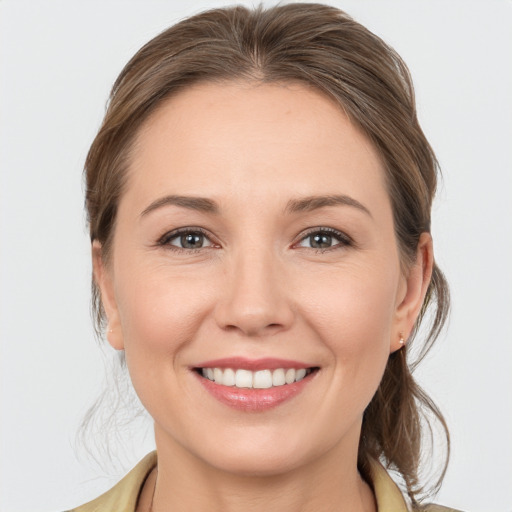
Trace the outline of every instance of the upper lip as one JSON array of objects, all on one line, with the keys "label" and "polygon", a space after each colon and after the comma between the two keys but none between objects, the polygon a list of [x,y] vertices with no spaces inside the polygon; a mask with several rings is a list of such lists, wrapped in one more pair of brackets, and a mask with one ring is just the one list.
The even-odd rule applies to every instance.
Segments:
[{"label": "upper lip", "polygon": [[292,368],[297,369],[306,368],[304,369],[315,367],[315,365],[293,360],[274,358],[266,358],[250,359],[243,357],[231,357],[227,358],[223,358],[201,362],[194,366],[194,368],[221,368],[243,369],[253,371],[263,370],[266,369],[272,370],[281,368],[285,369]]}]

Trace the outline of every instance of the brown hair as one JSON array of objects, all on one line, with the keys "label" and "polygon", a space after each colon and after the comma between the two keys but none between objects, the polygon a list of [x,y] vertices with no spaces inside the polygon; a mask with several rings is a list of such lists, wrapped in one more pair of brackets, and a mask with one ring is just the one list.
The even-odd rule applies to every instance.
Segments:
[{"label": "brown hair", "polygon": [[[211,10],[187,19],[166,30],[142,47],[123,69],[113,87],[104,121],[90,149],[85,163],[87,207],[91,239],[102,243],[104,255],[108,258],[116,217],[117,206],[124,187],[132,142],[142,123],[171,95],[192,84],[203,81],[247,80],[264,83],[277,82],[302,82],[314,87],[336,101],[354,123],[367,135],[379,152],[386,169],[388,187],[393,209],[395,228],[404,268],[414,259],[421,232],[430,231],[431,206],[436,187],[437,167],[436,158],[417,121],[413,88],[407,67],[392,48],[340,10],[319,4],[290,4],[266,9],[261,7],[251,10],[241,7]],[[449,304],[448,286],[440,270],[435,266],[422,311],[407,346],[391,354],[380,386],[364,414],[359,450],[359,470],[368,478],[370,458],[379,459],[402,476],[407,491],[414,504],[429,488],[420,486],[419,476],[422,436],[429,418],[435,417],[443,427],[449,448],[448,431],[441,413],[413,379],[412,371],[436,339],[447,317]],[[431,324],[414,362],[409,361],[407,356],[418,327],[427,315]],[[104,329],[104,316],[97,288],[93,282],[93,303],[98,333]],[[430,490],[437,490],[446,471],[447,455],[439,477]]]}]

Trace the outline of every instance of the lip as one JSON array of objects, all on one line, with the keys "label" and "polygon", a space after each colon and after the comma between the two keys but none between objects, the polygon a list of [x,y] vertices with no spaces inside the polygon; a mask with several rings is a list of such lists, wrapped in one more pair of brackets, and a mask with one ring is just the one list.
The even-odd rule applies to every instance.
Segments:
[{"label": "lip", "polygon": [[224,368],[243,369],[254,371],[268,369],[272,370],[280,368],[286,369],[291,368],[299,369],[304,368],[318,368],[318,366],[295,361],[272,358],[265,358],[253,360],[239,357],[234,357],[202,362],[191,368],[192,372],[204,389],[213,397],[220,402],[234,409],[245,412],[264,412],[287,402],[298,395],[312,382],[318,371],[314,371],[298,382],[264,389],[240,388],[218,384],[204,377],[196,370],[200,368]]},{"label": "lip", "polygon": [[253,371],[263,370],[266,369],[273,370],[281,368],[285,369],[294,368],[296,369],[317,367],[317,365],[313,364],[309,364],[302,362],[285,359],[273,358],[268,358],[250,359],[242,357],[232,357],[228,358],[224,358],[202,362],[194,366],[194,368],[219,368],[224,369],[228,368],[237,369],[243,369]]}]

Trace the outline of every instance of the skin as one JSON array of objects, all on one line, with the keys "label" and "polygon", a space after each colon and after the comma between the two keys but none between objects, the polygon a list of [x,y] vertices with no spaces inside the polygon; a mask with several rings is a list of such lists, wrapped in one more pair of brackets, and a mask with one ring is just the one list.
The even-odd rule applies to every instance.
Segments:
[{"label": "skin", "polygon": [[[147,481],[137,510],[147,510],[154,491],[153,510],[238,511],[285,510],[289,511],[376,510],[372,491],[357,472],[357,452],[363,412],[379,385],[389,354],[400,348],[400,333],[407,339],[421,307],[432,270],[432,241],[426,232],[420,239],[415,263],[404,274],[395,236],[390,199],[386,190],[383,166],[373,146],[332,101],[316,91],[298,84],[268,85],[231,83],[196,85],[166,101],[144,124],[135,143],[125,192],[120,202],[109,264],[103,260],[100,243],[93,243],[94,271],[109,322],[109,341],[115,349],[124,350],[134,388],[155,422],[155,438],[159,455],[158,468]],[[201,361],[233,356],[274,357],[303,361],[321,369],[298,396],[271,410],[247,413],[225,406],[206,393],[189,367]],[[351,197],[368,210],[340,203],[306,211],[284,212],[290,200],[337,194]],[[163,205],[143,214],[151,204],[167,195],[198,196],[217,202],[217,214],[174,205]],[[207,235],[201,249],[179,249],[180,236],[159,242],[164,234],[186,227],[201,227]],[[312,247],[311,232],[324,227],[339,231],[325,251]]]}]

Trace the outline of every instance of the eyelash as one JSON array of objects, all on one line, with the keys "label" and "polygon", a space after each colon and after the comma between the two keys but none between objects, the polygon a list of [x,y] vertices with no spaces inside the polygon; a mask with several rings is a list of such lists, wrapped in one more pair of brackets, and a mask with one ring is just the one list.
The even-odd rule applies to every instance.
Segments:
[{"label": "eyelash", "polygon": [[[218,245],[213,242],[208,232],[201,228],[197,227],[187,227],[185,228],[180,228],[164,234],[157,242],[157,245],[179,252],[197,252],[212,246]],[[299,244],[308,238],[316,234],[326,234],[340,242],[328,248],[308,248],[315,251],[315,253],[323,253],[348,247],[353,246],[354,242],[351,237],[340,231],[327,227],[316,227],[309,230],[301,235],[300,239],[291,246],[301,248]],[[183,234],[199,234],[205,237],[213,245],[194,249],[175,246],[169,243]],[[306,246],[302,248],[308,249]]]},{"label": "eyelash", "polygon": [[164,234],[158,241],[157,244],[159,246],[165,247],[171,250],[179,252],[195,252],[203,250],[208,247],[203,247],[195,249],[189,249],[172,245],[171,246],[170,242],[179,237],[186,234],[199,234],[203,236],[214,245],[215,245],[210,236],[204,229],[197,227],[187,227],[185,228],[180,228]]},{"label": "eyelash", "polygon": [[[327,227],[317,227],[309,230],[305,233],[301,235],[301,237],[298,242],[293,245],[296,246],[308,238],[316,234],[326,234],[334,239],[336,239],[339,243],[327,248],[309,248],[313,250],[317,253],[323,253],[348,247],[354,246],[354,242],[351,237],[340,231]],[[306,246],[305,249],[308,249]]]}]

